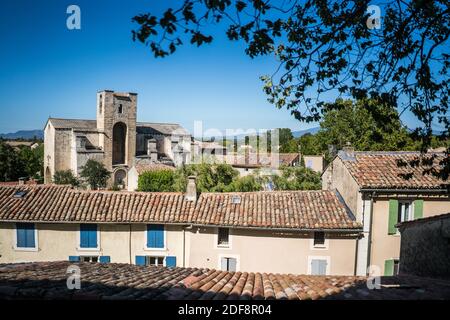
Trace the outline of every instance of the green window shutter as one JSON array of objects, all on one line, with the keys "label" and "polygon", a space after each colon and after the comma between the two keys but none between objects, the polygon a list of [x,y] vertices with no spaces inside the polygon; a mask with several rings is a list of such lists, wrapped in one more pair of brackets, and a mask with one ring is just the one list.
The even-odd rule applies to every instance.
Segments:
[{"label": "green window shutter", "polygon": [[384,272],[384,276],[392,276],[394,272],[394,260],[392,259],[390,260],[385,260]]},{"label": "green window shutter", "polygon": [[398,220],[398,200],[392,199],[390,199],[389,202],[389,210],[388,229],[388,234],[396,234],[397,230],[398,229],[394,226],[397,224]]},{"label": "green window shutter", "polygon": [[415,200],[414,203],[414,219],[418,219],[423,217],[423,200]]}]

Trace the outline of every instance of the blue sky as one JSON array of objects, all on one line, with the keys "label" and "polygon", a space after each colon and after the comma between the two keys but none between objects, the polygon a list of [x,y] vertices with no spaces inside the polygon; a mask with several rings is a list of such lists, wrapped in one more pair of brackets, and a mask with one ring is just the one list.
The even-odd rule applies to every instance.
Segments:
[{"label": "blue sky", "polygon": [[[1,97],[0,118],[0,133],[11,132],[21,129],[42,129],[48,117],[95,119],[96,92],[102,89],[138,92],[138,121],[177,122],[192,131],[195,119],[203,121],[204,129],[211,128],[225,129],[230,128],[264,128],[287,127],[299,131],[317,125],[297,122],[287,110],[279,110],[267,103],[259,76],[272,73],[277,65],[271,56],[251,59],[243,54],[243,44],[227,41],[223,32],[214,32],[215,39],[211,45],[198,48],[187,45],[178,50],[176,54],[163,59],[155,59],[148,48],[131,40],[131,30],[136,26],[130,21],[134,15],[150,11],[157,14],[177,1],[163,1],[77,0],[73,1],[53,0],[30,1],[18,0],[3,3],[0,15],[2,47],[0,51],[0,93]],[[66,9],[72,3],[81,7],[81,30],[67,30],[66,25]],[[412,123],[411,117],[405,116],[406,123]]]}]

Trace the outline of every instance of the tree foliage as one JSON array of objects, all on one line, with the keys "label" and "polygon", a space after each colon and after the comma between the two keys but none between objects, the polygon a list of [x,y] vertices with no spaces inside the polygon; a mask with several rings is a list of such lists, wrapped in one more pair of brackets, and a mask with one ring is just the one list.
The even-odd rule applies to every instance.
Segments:
[{"label": "tree foliage", "polygon": [[334,145],[339,151],[349,142],[356,150],[365,151],[377,151],[386,150],[390,151],[405,150],[417,150],[421,147],[414,142],[406,127],[403,127],[396,109],[389,104],[385,103],[376,99],[354,101],[348,100],[338,100],[332,104],[326,105],[323,120],[320,124],[320,129],[317,134],[316,142],[325,153],[330,145]]},{"label": "tree foliage", "polygon": [[53,177],[53,183],[60,185],[67,185],[78,186],[80,185],[80,181],[75,176],[72,171],[73,170],[58,170],[60,171],[56,171]]},{"label": "tree foliage", "polygon": [[104,164],[92,159],[89,159],[84,166],[81,167],[80,176],[85,179],[92,189],[96,190],[97,189],[106,187],[107,180],[108,180],[111,174],[106,168]]},{"label": "tree foliage", "polygon": [[196,176],[197,190],[201,192],[222,192],[237,178],[239,174],[231,165],[225,164],[215,164],[204,163],[200,164],[191,164],[183,166],[177,169],[175,173],[174,190],[183,192],[186,190],[187,182],[187,178],[190,176]]},{"label": "tree foliage", "polygon": [[155,192],[167,192],[174,191],[174,172],[170,170],[155,170],[153,171],[148,171],[143,173],[139,175],[138,182],[138,191]]},{"label": "tree foliage", "polygon": [[2,141],[0,141],[0,181],[16,181],[20,178],[32,178],[38,180],[42,180],[43,174],[43,144],[34,149],[25,146],[15,149],[9,145]]},{"label": "tree foliage", "polygon": [[315,172],[311,169],[301,166],[297,167],[285,167],[281,168],[281,175],[272,175],[272,181],[276,190],[321,190],[321,181],[320,174]]},{"label": "tree foliage", "polygon": [[449,99],[449,60],[450,10],[448,0],[425,1],[421,0],[392,1],[381,4],[381,28],[373,28],[374,22],[368,9],[370,0],[355,1],[345,0],[324,1],[320,0],[289,1],[263,0],[184,0],[178,8],[168,8],[160,18],[150,13],[136,15],[133,20],[138,26],[132,33],[133,39],[148,45],[155,57],[164,57],[175,52],[177,48],[187,42],[199,46],[213,41],[213,36],[208,33],[208,27],[214,24],[223,24],[229,41],[240,41],[246,44],[245,54],[252,58],[263,55],[273,55],[280,65],[273,73],[262,77],[263,87],[269,101],[279,108],[287,108],[297,120],[309,122],[319,121],[326,106],[326,98],[344,96],[360,99],[374,98],[397,107],[401,115],[406,109],[424,124],[415,129],[415,136],[422,140],[422,151],[428,147],[432,138],[432,125],[439,124],[443,137],[448,137],[450,132],[447,114]]}]

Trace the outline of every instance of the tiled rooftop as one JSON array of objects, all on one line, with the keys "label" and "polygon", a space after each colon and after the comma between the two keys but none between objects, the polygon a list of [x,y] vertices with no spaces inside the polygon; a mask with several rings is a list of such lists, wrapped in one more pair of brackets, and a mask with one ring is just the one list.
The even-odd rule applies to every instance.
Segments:
[{"label": "tiled rooftop", "polygon": [[81,286],[80,290],[71,290],[67,289],[68,266],[74,264],[69,262],[42,262],[40,263],[14,264],[0,265],[0,299],[110,299],[197,300],[256,300],[267,299],[311,300],[323,299],[327,300],[380,299],[405,300],[412,299],[450,299],[450,282],[423,278],[399,276],[393,277],[382,277],[380,289],[368,290],[365,277],[345,276],[310,276],[304,275],[231,272],[193,268],[171,268],[122,264],[79,263]]},{"label": "tiled rooftop", "polygon": [[[431,174],[424,174],[424,171],[433,168],[440,168],[439,162],[444,158],[445,154],[437,154],[432,165],[420,160],[417,166],[411,166],[410,162],[416,160],[421,159],[421,153],[417,152],[354,152],[348,153],[340,151],[338,155],[342,160],[349,171],[361,188],[394,189],[442,189],[449,185],[449,180],[445,181]],[[425,154],[423,159],[429,159],[432,154]],[[398,165],[403,163],[407,165]]]},{"label": "tiled rooftop", "polygon": [[[361,229],[360,225],[334,192],[325,190],[315,191],[285,191],[234,193],[202,193],[196,203],[186,200],[183,193],[122,192],[104,191],[87,191],[75,190],[68,186],[46,185],[32,186],[0,187],[0,221],[82,222],[176,223],[182,223],[198,225],[218,225],[234,227],[280,228],[299,229]],[[13,197],[19,191],[25,191],[24,197]]]}]

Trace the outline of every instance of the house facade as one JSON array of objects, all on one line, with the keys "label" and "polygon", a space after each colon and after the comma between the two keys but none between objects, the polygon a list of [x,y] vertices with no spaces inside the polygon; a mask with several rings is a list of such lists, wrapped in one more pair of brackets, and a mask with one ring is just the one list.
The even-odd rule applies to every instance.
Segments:
[{"label": "house facade", "polygon": [[355,271],[355,251],[361,226],[334,191],[255,192],[243,193],[196,193],[194,179],[190,179],[187,193],[149,193],[76,190],[66,186],[0,187],[0,263],[68,260],[97,262],[208,268],[229,271],[246,271],[327,275],[353,275]]},{"label": "house facade", "polygon": [[129,170],[137,164],[146,164],[161,163],[176,166],[190,162],[191,154],[191,137],[188,131],[177,124],[137,122],[137,94],[116,92],[108,90],[104,90],[97,93],[96,120],[66,119],[49,118],[44,129],[44,163],[45,183],[50,183],[55,172],[61,170],[72,170],[74,174],[78,175],[82,167],[90,158],[103,163],[112,174],[110,184],[115,183],[125,188],[127,187]]},{"label": "house facade", "polygon": [[[447,182],[431,174],[424,174],[424,171],[441,166],[439,162],[443,159],[444,154],[435,154],[431,163],[427,160],[432,154],[422,155],[418,152],[357,152],[350,149],[346,149],[339,152],[322,174],[323,190],[338,190],[346,204],[354,214],[357,221],[363,225],[362,237],[358,240],[357,257],[357,275],[366,275],[370,266],[385,275],[398,274],[400,259],[400,234],[396,226],[397,223],[433,216],[450,211],[450,201]],[[417,161],[417,165],[412,165],[412,161]]]}]

